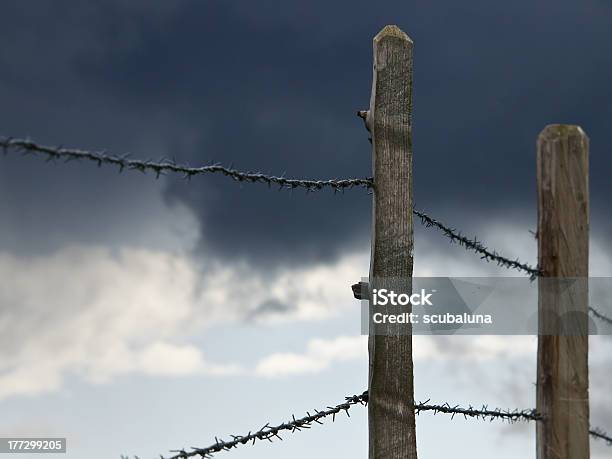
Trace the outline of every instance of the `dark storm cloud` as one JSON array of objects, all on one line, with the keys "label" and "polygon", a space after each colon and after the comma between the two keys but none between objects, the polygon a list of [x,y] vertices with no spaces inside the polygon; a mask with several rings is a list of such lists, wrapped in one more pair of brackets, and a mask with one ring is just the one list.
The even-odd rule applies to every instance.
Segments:
[{"label": "dark storm cloud", "polygon": [[[361,122],[353,114],[368,104],[371,80],[371,39],[385,23],[398,23],[415,41],[414,146],[416,204],[451,219],[456,226],[473,225],[482,215],[510,208],[533,213],[535,202],[535,137],[548,122],[580,123],[591,137],[591,182],[594,212],[602,209],[612,188],[609,182],[612,105],[608,87],[612,69],[612,8],[601,1],[571,2],[330,2],[318,0],[312,2],[238,1],[139,3],[103,2],[95,7],[69,2],[40,3],[41,11],[8,6],[1,44],[3,100],[2,133],[17,135],[29,134],[46,142],[111,148],[118,152],[141,147],[139,156],[174,155],[178,160],[196,164],[217,161],[243,169],[307,178],[362,177],[370,174],[370,151]],[[370,198],[363,190],[352,190],[335,197],[331,193],[273,192],[260,185],[238,186],[224,178],[202,177],[187,182],[171,179],[166,195],[170,202],[186,202],[201,219],[204,246],[223,256],[263,261],[294,262],[331,257],[350,244],[368,243]],[[23,174],[18,165],[11,163],[13,173]],[[610,225],[605,218],[595,216],[602,225]],[[66,178],[67,171],[52,171]]]},{"label": "dark storm cloud", "polygon": [[[188,130],[179,123],[166,123],[164,112],[143,113],[145,109],[111,96],[79,76],[79,62],[86,57],[110,62],[109,58],[120,50],[137,49],[145,38],[140,32],[147,27],[160,27],[173,10],[167,2],[123,2],[118,0],[95,4],[88,2],[3,2],[1,13],[4,23],[0,30],[0,135],[29,136],[48,144],[60,144],[96,149],[107,148],[114,151],[147,151],[153,156],[165,154],[164,139],[172,134],[188,140]],[[132,244],[143,241],[142,226],[152,227],[173,216],[161,215],[160,184],[135,174],[120,176],[115,171],[97,168],[85,164],[49,165],[38,159],[14,156],[0,157],[0,249],[21,253],[38,253],[52,251],[68,243]]]}]

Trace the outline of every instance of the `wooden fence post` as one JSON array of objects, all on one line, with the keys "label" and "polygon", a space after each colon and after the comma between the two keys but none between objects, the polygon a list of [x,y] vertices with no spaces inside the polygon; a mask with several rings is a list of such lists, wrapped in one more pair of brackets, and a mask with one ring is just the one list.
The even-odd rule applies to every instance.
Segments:
[{"label": "wooden fence post", "polygon": [[[396,26],[386,26],[373,39],[374,55],[373,81],[369,113],[362,113],[372,137],[374,190],[373,201],[373,220],[370,279],[411,278],[413,269],[412,168],[412,137],[411,126],[412,104],[412,76],[413,44],[410,38]],[[369,459],[413,459],[417,458],[414,403],[412,348],[412,337],[403,324],[404,334],[397,329],[386,328],[387,335],[377,335],[370,326],[369,347]],[[410,312],[410,304],[405,309]]]},{"label": "wooden fence post", "polygon": [[563,335],[557,318],[571,310],[586,323],[588,315],[588,291],[586,282],[571,295],[563,294],[559,285],[551,285],[549,278],[588,278],[589,225],[588,178],[588,138],[580,127],[567,125],[549,125],[539,135],[537,145],[538,229],[538,260],[542,275],[539,281],[539,320],[537,386],[537,411],[545,418],[537,424],[537,459],[589,459],[588,339],[588,334]]}]

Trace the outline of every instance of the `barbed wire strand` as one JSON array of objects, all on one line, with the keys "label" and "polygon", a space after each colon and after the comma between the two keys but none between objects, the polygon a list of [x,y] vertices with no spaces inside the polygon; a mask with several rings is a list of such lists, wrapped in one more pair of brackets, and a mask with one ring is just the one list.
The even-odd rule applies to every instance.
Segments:
[{"label": "barbed wire strand", "polygon": [[[516,269],[529,274],[531,281],[542,275],[541,270],[520,262],[518,259],[513,260],[500,255],[497,251],[488,249],[477,238],[469,239],[453,228],[447,226],[423,212],[414,209],[413,213],[420,218],[422,224],[428,227],[435,227],[442,231],[452,242],[456,242],[461,246],[481,254],[481,259],[488,261],[494,261],[499,265],[511,269]],[[612,325],[612,319],[590,305],[589,310],[595,318],[607,323],[608,325]]]},{"label": "barbed wire strand", "polygon": [[[279,434],[283,431],[293,432],[312,427],[314,423],[322,424],[321,419],[330,416],[335,420],[335,415],[341,412],[348,412],[351,407],[357,404],[366,405],[368,401],[368,391],[358,395],[354,395],[345,398],[345,402],[321,411],[315,410],[314,414],[307,413],[306,417],[297,419],[293,415],[291,421],[272,427],[268,423],[256,432],[250,432],[245,435],[232,435],[232,440],[226,441],[216,438],[214,444],[205,448],[192,447],[190,451],[184,449],[170,451],[176,455],[164,459],[184,459],[197,456],[204,458],[212,457],[213,453],[229,450],[248,443],[252,444],[259,440],[267,440],[282,439]],[[528,421],[535,421],[541,418],[534,410],[512,410],[490,409],[486,406],[476,409],[471,406],[464,408],[457,405],[453,406],[447,403],[441,405],[431,404],[427,401],[415,404],[414,408],[417,415],[423,412],[431,411],[435,414],[443,413],[448,414],[453,418],[457,415],[484,420],[500,419],[507,422]]]},{"label": "barbed wire strand", "polygon": [[174,450],[170,452],[177,454],[166,459],[183,459],[198,456],[205,458],[211,457],[213,453],[229,450],[238,446],[250,443],[254,443],[258,440],[265,440],[282,439],[279,434],[283,431],[289,431],[293,432],[312,427],[313,423],[322,424],[321,419],[331,416],[334,422],[337,414],[344,412],[350,417],[349,413],[349,409],[356,404],[367,404],[367,391],[359,395],[355,395],[346,397],[344,402],[337,405],[328,407],[323,410],[314,410],[314,415],[307,411],[307,416],[297,419],[293,415],[291,421],[280,424],[276,426],[270,426],[269,422],[256,432],[250,432],[245,435],[232,435],[232,440],[228,441],[224,441],[215,437],[215,443],[209,447],[203,448],[192,447],[191,451],[181,450]]},{"label": "barbed wire strand", "polygon": [[612,325],[612,318],[609,317],[605,315],[601,312],[595,308],[589,305],[589,309],[595,317],[602,321],[607,323],[608,325]]},{"label": "barbed wire strand", "polygon": [[612,436],[611,436],[602,430],[598,428],[593,429],[589,430],[590,435],[596,438],[597,439],[601,439],[605,441],[608,446],[612,446]]},{"label": "barbed wire strand", "polygon": [[414,209],[413,213],[420,218],[422,224],[427,227],[434,227],[438,229],[452,241],[450,242],[455,242],[467,249],[474,251],[480,254],[482,259],[488,262],[493,261],[499,265],[511,269],[516,269],[529,274],[532,280],[538,277],[542,272],[537,268],[521,262],[517,259],[513,260],[499,254],[497,251],[488,249],[485,245],[476,238],[471,239],[465,236],[455,229],[448,226],[421,211]]},{"label": "barbed wire strand", "polygon": [[479,410],[470,405],[466,408],[463,408],[458,405],[452,406],[447,403],[440,405],[432,405],[428,404],[429,400],[425,402],[419,403],[415,405],[415,410],[416,414],[420,414],[420,412],[431,411],[435,414],[441,413],[446,414],[451,414],[451,420],[457,415],[460,415],[467,419],[469,417],[484,420],[488,420],[501,419],[512,423],[519,421],[536,421],[541,420],[541,416],[534,410],[511,410],[489,409],[487,405],[483,405]]},{"label": "barbed wire strand", "polygon": [[120,173],[124,170],[137,170],[143,172],[153,172],[158,178],[168,172],[181,173],[186,178],[208,173],[219,173],[239,182],[264,183],[270,186],[274,185],[287,189],[303,188],[309,191],[316,191],[325,188],[330,188],[337,192],[349,188],[361,187],[368,189],[372,187],[372,178],[333,179],[323,180],[296,179],[253,172],[243,172],[230,167],[225,167],[216,163],[199,167],[192,167],[179,164],[172,160],[164,159],[157,161],[130,159],[128,155],[121,156],[109,155],[103,151],[92,151],[40,145],[28,139],[0,138],[0,146],[6,154],[10,149],[26,154],[33,154],[46,155],[48,160],[54,160],[63,159],[67,161],[76,160],[87,160],[97,163],[99,167],[104,164],[117,166]]}]

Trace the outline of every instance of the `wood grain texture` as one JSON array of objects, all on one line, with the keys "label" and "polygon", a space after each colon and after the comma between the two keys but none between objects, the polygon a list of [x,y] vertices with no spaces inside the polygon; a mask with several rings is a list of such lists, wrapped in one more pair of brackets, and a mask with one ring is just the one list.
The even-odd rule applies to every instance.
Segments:
[{"label": "wood grain texture", "polygon": [[562,336],[556,315],[578,310],[585,319],[588,315],[588,289],[586,281],[571,295],[562,295],[559,287],[550,285],[546,278],[588,278],[589,222],[588,174],[588,138],[578,126],[550,125],[543,130],[537,141],[538,234],[539,266],[544,276],[539,280],[539,322],[537,384],[537,410],[544,416],[544,420],[537,423],[537,459],[589,459],[588,342],[588,335]]},{"label": "wood grain texture", "polygon": [[[396,26],[386,26],[374,39],[374,66],[372,91],[368,119],[372,137],[374,187],[372,244],[370,279],[402,278],[410,284],[413,268],[412,171],[412,139],[411,124],[412,102],[412,76],[413,44],[409,37]],[[413,459],[417,458],[414,404],[412,348],[412,335],[397,328],[386,328],[387,336],[377,335],[371,322],[369,342],[369,459]],[[409,304],[404,311],[410,312]]]}]

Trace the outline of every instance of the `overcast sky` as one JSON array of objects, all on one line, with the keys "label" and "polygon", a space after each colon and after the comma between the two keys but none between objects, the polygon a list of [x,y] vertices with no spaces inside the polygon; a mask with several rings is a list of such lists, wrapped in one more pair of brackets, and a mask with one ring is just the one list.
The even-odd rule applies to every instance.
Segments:
[{"label": "overcast sky", "polygon": [[[590,138],[591,273],[604,276],[612,275],[612,222],[608,208],[612,162],[612,90],[612,6],[605,0],[518,2],[271,1],[13,1],[0,6],[0,136],[29,137],[43,144],[103,150],[145,159],[166,157],[194,165],[216,162],[242,169],[312,179],[366,177],[371,174],[370,143],[355,110],[367,108],[371,89],[372,37],[386,24],[397,24],[414,40],[414,189],[416,206],[508,254],[535,264],[535,144],[538,133],[549,123],[580,124]],[[126,454],[153,457],[172,448],[208,445],[216,436],[241,433],[335,402],[365,389],[367,356],[350,285],[368,273],[371,196],[362,189],[333,192],[278,191],[259,184],[237,184],[224,177],[160,178],[82,163],[54,164],[9,152],[0,162],[0,435],[56,435],[69,437],[68,457],[108,458]],[[415,345],[417,399],[525,408],[534,405],[535,341],[530,338],[461,338],[461,343],[420,337]],[[452,453],[456,457],[534,457],[534,426],[482,425],[474,421],[448,420],[424,414],[418,418],[419,454],[424,459]],[[331,456],[366,457],[366,409],[355,408],[353,418],[307,431],[276,445],[262,445],[220,455],[253,458]],[[508,274],[453,245],[433,231],[416,228],[415,274],[449,276]],[[612,430],[609,369],[610,339],[593,339],[591,386],[593,423]],[[593,445],[593,457],[605,457],[601,442]]]}]

